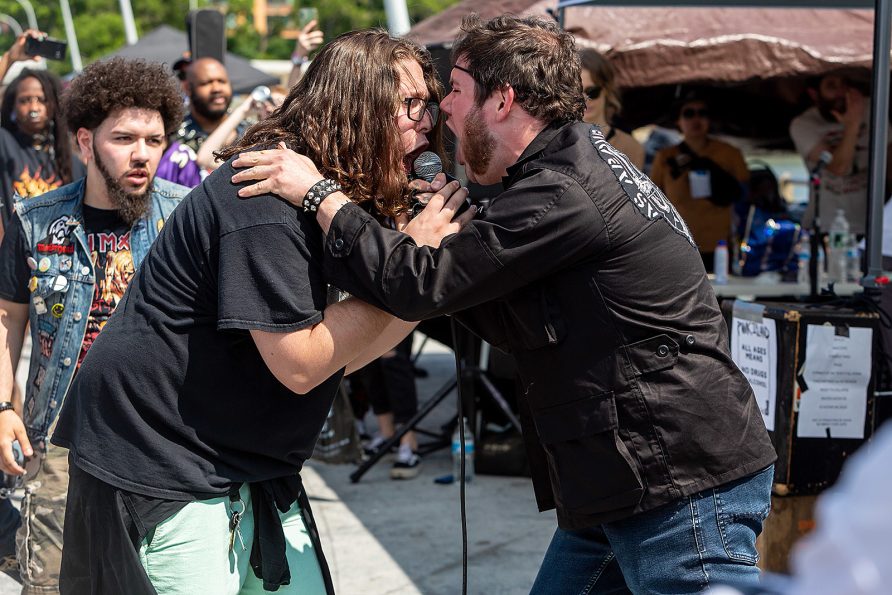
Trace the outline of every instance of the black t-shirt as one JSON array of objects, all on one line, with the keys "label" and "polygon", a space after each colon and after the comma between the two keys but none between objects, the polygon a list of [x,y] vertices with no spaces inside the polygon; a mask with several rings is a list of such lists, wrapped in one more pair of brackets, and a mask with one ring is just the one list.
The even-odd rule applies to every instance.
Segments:
[{"label": "black t-shirt", "polygon": [[[99,209],[82,204],[84,228],[96,275],[96,282],[85,334],[78,362],[82,362],[91,345],[122,297],[134,273],[134,267],[130,247],[130,229],[117,210]],[[27,283],[34,273],[27,264],[27,259],[31,254],[19,217],[14,214],[0,247],[0,297],[16,303],[28,303],[30,296]]]},{"label": "black t-shirt", "polygon": [[[7,226],[12,216],[14,204],[13,197],[17,194],[23,198],[34,197],[66,184],[56,172],[55,163],[48,151],[33,148],[30,137],[23,134],[12,134],[5,129],[0,128],[0,201],[2,205],[0,212],[4,226]],[[83,164],[73,155],[72,160],[72,182],[81,178],[86,174]]]},{"label": "black t-shirt", "polygon": [[227,162],[203,182],[175,210],[144,260],[121,303],[91,348],[63,406],[52,443],[71,449],[77,466],[115,487],[158,498],[187,500],[224,494],[231,483],[263,481],[295,474],[311,454],[343,372],[337,373],[306,395],[296,395],[277,381],[263,361],[248,329],[288,333],[320,322],[326,302],[326,285],[321,273],[322,243],[320,227],[298,209],[271,195],[243,201],[230,179],[235,172]]}]

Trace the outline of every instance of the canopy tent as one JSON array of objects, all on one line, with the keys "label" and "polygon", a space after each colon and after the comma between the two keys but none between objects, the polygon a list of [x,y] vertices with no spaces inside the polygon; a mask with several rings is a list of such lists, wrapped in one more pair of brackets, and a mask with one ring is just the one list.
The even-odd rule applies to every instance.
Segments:
[{"label": "canopy tent", "polygon": [[[123,46],[107,57],[118,56],[129,58],[139,58],[154,62],[161,62],[167,64],[169,68],[188,51],[188,42],[186,33],[167,25],[162,25],[144,36],[136,44]],[[234,93],[247,93],[257,86],[262,85],[273,85],[280,83],[278,79],[255,68],[246,59],[231,53],[227,52],[225,56],[225,64]]]},{"label": "canopy tent", "polygon": [[[505,13],[556,17],[561,9],[566,29],[575,34],[581,45],[591,45],[609,57],[616,70],[618,83],[624,90],[624,108],[619,124],[630,129],[650,123],[671,124],[671,107],[682,86],[710,86],[715,119],[722,134],[759,139],[766,145],[788,145],[787,126],[791,118],[806,107],[805,78],[843,67],[864,69],[865,89],[872,57],[873,10],[856,9],[822,9],[735,7],[616,6],[612,4],[647,4],[642,2],[558,2],[554,0],[500,0],[484,3],[466,0],[416,25],[409,34],[427,47],[447,47],[459,32],[462,17],[474,11],[486,19]],[[741,4],[717,1],[713,4]]]}]

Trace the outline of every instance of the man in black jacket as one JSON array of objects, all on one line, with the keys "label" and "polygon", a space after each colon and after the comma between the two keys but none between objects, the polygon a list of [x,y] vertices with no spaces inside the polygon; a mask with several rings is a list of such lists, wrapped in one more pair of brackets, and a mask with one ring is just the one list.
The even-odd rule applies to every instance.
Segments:
[{"label": "man in black jacket", "polygon": [[[504,192],[491,201],[487,212],[435,249],[418,246],[410,237],[383,228],[342,194],[334,193],[319,204],[317,218],[325,235],[325,268],[329,282],[412,321],[450,312],[487,341],[515,355],[522,378],[521,415],[540,510],[556,508],[559,524],[532,593],[695,593],[717,582],[757,584],[755,540],[768,513],[775,455],[748,383],[730,359],[726,327],[687,226],[658,188],[605,140],[599,128],[579,122],[584,108],[575,43],[551,22],[505,16],[483,23],[472,17],[453,48],[452,90],[441,105],[459,142],[458,158],[471,180],[485,185],[503,181]],[[321,177],[303,156],[278,151],[246,154],[236,164],[254,165],[233,180],[261,179],[260,192],[272,190],[297,203]],[[427,211],[451,210],[456,203],[443,200],[459,190],[453,182],[444,187],[415,222],[414,239],[421,240]]]}]

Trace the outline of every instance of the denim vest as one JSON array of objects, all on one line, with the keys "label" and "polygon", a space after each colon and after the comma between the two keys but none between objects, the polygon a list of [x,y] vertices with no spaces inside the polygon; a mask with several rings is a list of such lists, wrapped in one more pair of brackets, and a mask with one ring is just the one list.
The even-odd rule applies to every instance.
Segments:
[{"label": "denim vest", "polygon": [[[28,247],[38,266],[32,273],[29,315],[32,343],[30,366],[24,400],[23,419],[30,440],[35,447],[43,444],[58,412],[75,372],[85,333],[94,294],[95,274],[85,232],[82,223],[82,207],[85,190],[85,178],[37,197],[17,201],[15,207],[22,222]],[[165,221],[189,189],[155,177],[151,194],[150,212],[131,227],[130,245],[134,268],[139,266]],[[67,236],[69,243],[57,243]]]}]

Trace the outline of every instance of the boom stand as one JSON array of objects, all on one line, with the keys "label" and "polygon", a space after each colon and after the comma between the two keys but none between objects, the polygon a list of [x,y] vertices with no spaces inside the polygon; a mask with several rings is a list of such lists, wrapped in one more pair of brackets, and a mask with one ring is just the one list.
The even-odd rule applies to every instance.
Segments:
[{"label": "boom stand", "polygon": [[810,182],[814,190],[814,197],[815,205],[811,239],[810,240],[810,257],[809,268],[810,290],[809,297],[811,301],[816,301],[818,296],[819,290],[818,284],[819,278],[819,273],[824,272],[818,270],[819,260],[819,248],[822,242],[822,232],[820,218],[820,206],[821,172],[817,170],[811,174]]},{"label": "boom stand", "polygon": [[469,359],[478,340],[468,331],[459,331],[459,325],[452,321],[460,344],[454,346],[458,351],[461,366],[456,377],[450,379],[424,404],[422,408],[389,439],[382,444],[377,451],[361,464],[350,476],[351,483],[358,483],[364,474],[389,452],[401,439],[407,433],[412,430],[434,439],[419,446],[419,453],[423,455],[451,445],[451,436],[446,429],[438,433],[419,428],[418,424],[447,396],[458,387],[461,378],[465,401],[463,410],[467,412],[473,433],[476,408],[475,403],[475,388],[479,382],[489,396],[493,399],[515,428],[520,431],[520,422],[511,410],[509,404],[487,375],[487,364],[489,357],[490,347],[488,343],[482,342],[479,361],[476,365]]}]

